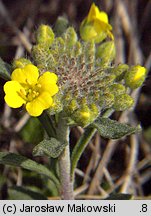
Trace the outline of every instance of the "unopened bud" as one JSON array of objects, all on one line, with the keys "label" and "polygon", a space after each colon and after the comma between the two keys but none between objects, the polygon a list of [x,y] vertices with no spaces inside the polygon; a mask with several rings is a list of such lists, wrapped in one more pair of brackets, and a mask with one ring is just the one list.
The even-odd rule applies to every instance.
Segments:
[{"label": "unopened bud", "polygon": [[78,107],[77,101],[74,99],[72,99],[70,103],[67,107],[67,108],[70,112],[71,113],[75,111]]},{"label": "unopened bud", "polygon": [[79,109],[74,112],[72,116],[73,116],[73,120],[79,124],[80,126],[85,127],[92,123],[98,116],[99,115],[99,111],[95,104],[92,104],[90,109],[86,104],[84,105],[82,105]]},{"label": "unopened bud", "polygon": [[49,49],[47,46],[43,46],[42,44],[38,44],[38,45],[33,46],[31,54],[32,54],[32,58],[33,57],[35,62],[39,69],[45,70],[49,70],[50,67],[52,70],[55,64],[55,62],[54,58]]},{"label": "unopened bud", "polygon": [[114,104],[113,108],[117,111],[123,111],[133,106],[134,102],[133,98],[129,95],[127,94],[121,94],[123,95],[119,95],[115,97]]},{"label": "unopened bud", "polygon": [[97,58],[100,58],[100,63],[98,64],[103,65],[107,65],[109,64],[114,60],[116,53],[114,41],[107,41],[109,42],[105,42],[98,47],[97,52]]},{"label": "unopened bud", "polygon": [[72,51],[73,56],[77,56],[81,54],[82,50],[82,47],[80,42],[78,41],[77,41],[74,46],[74,49]]},{"label": "unopened bud", "polygon": [[49,47],[52,43],[54,39],[54,34],[50,26],[46,25],[40,25],[36,33],[36,42],[39,44],[44,44],[44,45]]},{"label": "unopened bud", "polygon": [[102,96],[103,104],[103,108],[106,108],[104,109],[108,108],[112,107],[112,106],[114,103],[114,94],[110,93],[106,93]]},{"label": "unopened bud", "polygon": [[53,105],[52,103],[51,108],[48,109],[48,113],[51,115],[53,115],[62,111],[63,107],[63,104],[61,102],[61,98],[60,94],[58,94],[54,96],[53,99]]},{"label": "unopened bud", "polygon": [[60,36],[64,33],[68,26],[68,24],[69,24],[67,19],[65,18],[67,17],[59,16],[56,21],[54,28],[54,31],[56,36]]},{"label": "unopened bud", "polygon": [[72,47],[77,41],[77,35],[73,27],[69,27],[66,31],[64,35],[65,43],[66,43],[68,47]]},{"label": "unopened bud", "polygon": [[19,68],[23,68],[26,66],[24,65],[31,64],[31,61],[27,59],[24,58],[20,58],[13,61],[13,69]]},{"label": "unopened bud", "polygon": [[111,69],[111,73],[115,75],[116,76],[116,80],[119,81],[121,81],[124,77],[125,73],[128,71],[129,67],[127,64],[119,64],[118,66]]},{"label": "unopened bud", "polygon": [[95,59],[95,45],[93,41],[91,42],[89,42],[85,43],[84,51],[85,53],[85,61],[88,63],[86,64],[93,63]]},{"label": "unopened bud", "polygon": [[121,84],[116,83],[112,85],[109,87],[110,92],[115,95],[118,96],[116,95],[120,95],[124,93],[125,93],[126,89],[124,88],[126,87]]},{"label": "unopened bud", "polygon": [[139,65],[137,65],[132,67],[126,72],[125,77],[125,84],[132,89],[135,89],[141,86],[143,83],[146,77],[146,72],[147,72],[146,68]]}]

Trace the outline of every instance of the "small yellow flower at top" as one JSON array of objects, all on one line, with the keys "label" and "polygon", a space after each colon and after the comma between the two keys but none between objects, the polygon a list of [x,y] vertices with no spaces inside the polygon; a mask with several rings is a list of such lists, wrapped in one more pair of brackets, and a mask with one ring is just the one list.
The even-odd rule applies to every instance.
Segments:
[{"label": "small yellow flower at top", "polygon": [[82,39],[86,41],[89,41],[94,40],[95,43],[98,43],[105,39],[107,36],[111,38],[113,41],[114,37],[112,33],[111,34],[112,27],[108,22],[108,15],[104,12],[99,10],[99,8],[93,3],[91,6],[90,10],[87,17],[82,21],[80,28],[80,34]]},{"label": "small yellow flower at top", "polygon": [[13,108],[18,108],[22,106],[24,104],[29,115],[33,116],[37,116],[41,115],[44,110],[49,108],[53,105],[53,100],[52,96],[53,96],[59,91],[58,87],[56,83],[58,78],[57,75],[51,72],[47,72],[43,73],[40,77],[39,73],[38,68],[32,64],[27,64],[22,68],[18,68],[13,71],[11,77],[11,81],[6,82],[4,86],[5,98],[5,100],[8,105],[9,106]]}]

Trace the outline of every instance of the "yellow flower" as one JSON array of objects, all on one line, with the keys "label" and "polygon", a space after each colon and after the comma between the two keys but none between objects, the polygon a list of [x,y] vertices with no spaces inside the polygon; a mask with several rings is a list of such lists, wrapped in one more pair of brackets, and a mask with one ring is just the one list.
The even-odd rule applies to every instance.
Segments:
[{"label": "yellow flower", "polygon": [[113,34],[111,33],[112,27],[108,22],[108,15],[104,12],[99,10],[99,8],[93,3],[91,6],[88,16],[82,21],[80,28],[80,34],[82,39],[86,41],[94,40],[97,43],[101,42],[103,40],[108,36],[113,40],[114,38]]},{"label": "yellow flower", "polygon": [[46,72],[42,74],[44,75],[39,76],[39,72],[37,67],[32,64],[27,64],[26,66],[22,68],[18,68],[13,71],[11,77],[11,81],[6,82],[4,86],[5,98],[6,103],[12,108],[16,108],[20,107],[24,104],[25,104],[27,112],[32,116],[38,116],[42,114],[43,110],[47,109],[51,107],[53,103],[53,99],[52,96],[54,96],[58,91],[58,87],[56,83],[57,81],[57,75],[51,72]]}]

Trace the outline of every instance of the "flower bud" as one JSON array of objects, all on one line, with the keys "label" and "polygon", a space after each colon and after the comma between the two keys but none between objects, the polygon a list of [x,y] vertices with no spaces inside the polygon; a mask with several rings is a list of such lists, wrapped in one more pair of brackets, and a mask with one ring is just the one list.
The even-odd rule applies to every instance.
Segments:
[{"label": "flower bud", "polygon": [[98,7],[93,3],[91,6],[88,16],[83,20],[80,26],[80,34],[82,39],[86,41],[90,41],[94,40],[95,43],[98,43],[105,39],[108,35],[112,40],[113,38],[113,36],[111,32],[112,28],[112,27],[108,22],[108,17],[106,13],[102,11],[100,11]]},{"label": "flower bud", "polygon": [[97,55],[97,58],[100,58],[100,62],[99,65],[107,65],[109,64],[114,60],[116,52],[115,47],[114,41],[108,41],[106,42],[105,42],[98,47],[96,55]]},{"label": "flower bud", "polygon": [[143,83],[146,77],[146,72],[147,72],[146,68],[139,65],[137,65],[132,67],[126,72],[125,77],[125,84],[132,89],[135,89],[141,86]]},{"label": "flower bud", "polygon": [[64,33],[67,28],[69,23],[67,19],[65,18],[67,17],[59,16],[56,21],[55,24],[54,29],[53,27],[56,36],[60,36]]},{"label": "flower bud", "polygon": [[77,41],[77,35],[73,27],[69,27],[66,31],[64,35],[65,43],[69,46],[67,47],[72,47]]},{"label": "flower bud", "polygon": [[121,84],[116,83],[112,85],[109,87],[110,92],[115,95],[115,96],[120,95],[124,93],[125,93],[126,89],[124,88],[126,87]]},{"label": "flower bud", "polygon": [[114,94],[110,93],[105,93],[102,97],[102,99],[103,103],[102,108],[106,108],[104,109],[108,108],[112,107],[112,106],[114,103]]},{"label": "flower bud", "polygon": [[71,52],[72,55],[75,56],[79,56],[81,54],[82,50],[82,46],[80,42],[78,41],[77,41],[74,46],[74,48]]},{"label": "flower bud", "polygon": [[53,103],[51,107],[51,108],[48,109],[48,113],[51,115],[53,115],[62,111],[63,107],[63,104],[61,102],[61,98],[60,94],[58,94],[54,96],[53,99]]},{"label": "flower bud", "polygon": [[50,26],[46,25],[40,25],[36,33],[36,42],[39,44],[44,44],[46,46],[50,47],[50,46],[52,43],[54,39],[54,34]]},{"label": "flower bud", "polygon": [[134,102],[133,98],[129,95],[127,94],[121,94],[123,95],[119,95],[115,96],[115,98],[113,108],[117,111],[123,111],[133,106]]},{"label": "flower bud", "polygon": [[100,80],[98,84],[97,81],[93,83],[99,86],[101,89],[101,87],[105,87],[111,85],[112,85],[112,84],[115,80],[115,75],[113,74],[109,74],[111,75],[108,75],[104,77],[101,79]]},{"label": "flower bud", "polygon": [[71,112],[69,113],[73,113],[78,107],[78,105],[76,99],[72,99],[70,103],[67,107],[67,109]]},{"label": "flower bud", "polygon": [[87,66],[89,63],[94,63],[95,58],[95,54],[96,50],[95,51],[95,46],[94,42],[87,42],[89,43],[85,43],[84,49],[85,57],[85,61],[87,62]]},{"label": "flower bud", "polygon": [[52,70],[54,69],[55,61],[53,56],[50,51],[48,47],[41,45],[43,44],[40,44],[33,46],[31,54],[32,54],[32,58],[33,57],[35,62],[39,69],[44,70],[45,70],[45,71],[50,69]]},{"label": "flower bud", "polygon": [[83,127],[85,127],[90,124],[98,117],[99,113],[99,111],[97,107],[95,106],[97,105],[92,104],[90,109],[86,104],[84,105],[82,105],[79,109],[74,112],[72,116],[74,121],[79,125]]},{"label": "flower bud", "polygon": [[128,71],[129,67],[127,64],[119,64],[119,65],[111,69],[111,73],[115,75],[116,77],[116,81],[121,81],[124,77],[125,73]]},{"label": "flower bud", "polygon": [[23,68],[26,66],[24,65],[31,64],[31,61],[27,59],[24,58],[20,58],[13,61],[13,69],[19,68]]}]

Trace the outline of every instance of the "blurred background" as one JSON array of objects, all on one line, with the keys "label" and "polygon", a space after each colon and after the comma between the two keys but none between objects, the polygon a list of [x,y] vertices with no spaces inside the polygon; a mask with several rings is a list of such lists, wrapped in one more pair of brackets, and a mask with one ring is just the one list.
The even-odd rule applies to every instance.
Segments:
[{"label": "blurred background", "polygon": [[[99,0],[97,1],[84,0],[0,0],[0,57],[9,64],[14,58],[25,57],[29,57],[31,47],[35,42],[34,33],[40,24],[48,24],[53,28],[58,16],[66,16],[73,27],[78,31],[80,23],[88,13],[90,7],[93,1],[102,10],[108,13],[110,22],[113,27],[113,32],[115,36],[115,41],[117,52],[115,64],[126,63],[130,65],[139,64],[148,68],[148,76],[142,88],[132,92],[132,96],[135,98],[136,102],[134,109],[122,113],[118,112],[111,117],[115,119],[133,125],[141,124],[142,129],[142,133],[130,136],[117,141],[108,140],[102,139],[97,133],[93,138],[92,142],[87,147],[79,162],[76,172],[75,193],[77,199],[102,199],[113,193],[124,193],[133,194],[135,198],[151,198],[151,80],[150,76],[151,58],[151,0]],[[32,148],[41,141],[44,135],[44,131],[37,119],[31,118],[21,109],[10,109],[4,102],[4,98],[3,86],[6,80],[0,79],[0,151],[9,151],[23,155],[49,167],[49,160],[45,157],[32,157]],[[0,165],[0,199],[31,199],[33,197],[23,192],[30,191],[39,192],[49,199],[58,198],[58,194],[53,189],[49,180],[35,173],[19,168]],[[71,133],[70,137],[71,143],[71,152],[73,147],[83,131],[81,127],[71,128]],[[23,190],[15,190],[22,186]]]}]

